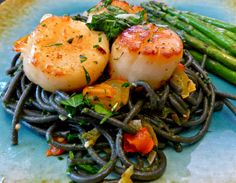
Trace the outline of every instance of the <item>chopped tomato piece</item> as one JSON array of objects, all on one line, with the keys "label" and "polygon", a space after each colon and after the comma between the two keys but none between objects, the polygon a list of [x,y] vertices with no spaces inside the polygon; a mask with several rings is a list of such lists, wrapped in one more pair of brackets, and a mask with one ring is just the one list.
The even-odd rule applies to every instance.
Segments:
[{"label": "chopped tomato piece", "polygon": [[[50,144],[49,145],[50,147],[48,151],[47,149],[46,156],[57,156],[62,154],[66,151],[65,150],[58,148]],[[64,138],[60,137],[54,137],[54,140],[61,143],[66,143],[66,140]]]},{"label": "chopped tomato piece", "polygon": [[155,144],[150,133],[146,127],[142,127],[137,133],[133,135],[134,134],[127,134],[129,133],[124,134],[123,140],[124,144],[124,151],[127,152],[138,152],[142,154],[143,155],[147,154],[152,151],[153,148]]},{"label": "chopped tomato piece", "polygon": [[117,106],[115,110],[116,111],[122,107],[122,106],[127,104],[129,97],[129,95],[130,87],[124,86],[122,85],[127,82],[126,81],[120,80],[108,80],[104,82],[103,83],[92,86],[88,86],[84,88],[83,93],[83,95],[88,97],[88,98],[92,104],[101,104],[107,109],[111,110],[113,106]]},{"label": "chopped tomato piece", "polygon": [[193,82],[184,71],[185,70],[185,66],[183,64],[179,64],[177,68],[175,70],[172,76],[171,80],[174,84],[175,85],[181,89],[181,93],[180,94],[182,98],[187,98],[190,94],[192,92],[196,90],[196,87],[194,83]]},{"label": "chopped tomato piece", "polygon": [[62,154],[66,151],[65,150],[54,147],[56,146],[50,145],[50,149],[48,151],[47,149],[46,156],[57,156]]}]

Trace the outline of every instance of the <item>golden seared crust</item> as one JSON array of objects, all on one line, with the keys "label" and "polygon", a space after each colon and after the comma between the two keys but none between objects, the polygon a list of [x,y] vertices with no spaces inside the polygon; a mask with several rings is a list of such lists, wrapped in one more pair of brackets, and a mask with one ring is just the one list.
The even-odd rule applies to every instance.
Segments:
[{"label": "golden seared crust", "polygon": [[[62,17],[52,16],[42,21],[32,33],[28,36],[27,41],[20,39],[15,45],[15,50],[22,50],[23,62],[23,68],[26,75],[31,81],[50,91],[60,90],[69,91],[80,89],[85,86],[94,82],[102,73],[109,59],[109,43],[104,33],[89,30],[85,23],[73,20],[69,17]],[[89,78],[85,75],[89,75]]]},{"label": "golden seared crust", "polygon": [[113,6],[119,7],[121,9],[131,14],[134,14],[140,12],[144,10],[141,6],[131,6],[128,2],[124,1],[117,0],[113,0],[111,4]]},{"label": "golden seared crust", "polygon": [[168,29],[158,27],[153,24],[149,24],[147,25],[143,25],[131,26],[133,27],[127,29],[120,34],[116,41],[121,47],[126,47],[128,48],[130,52],[135,52],[139,54],[155,56],[154,55],[160,56],[161,55],[168,58],[172,56],[181,54],[181,53],[183,49],[183,45],[181,40],[177,34],[172,31]]},{"label": "golden seared crust", "polygon": [[[94,52],[92,56],[103,54],[108,52],[107,48],[102,49],[102,45],[98,47],[105,51],[103,52],[99,51],[99,49],[93,49],[93,45],[91,45],[91,39],[97,38],[97,33],[90,32],[88,28],[81,22],[75,22],[69,17],[59,17],[53,16],[48,18],[39,24],[33,34],[30,35],[30,38],[34,39],[33,42],[35,48],[33,53],[35,53],[31,62],[34,66],[39,68],[41,71],[46,73],[50,75],[62,76],[69,72],[79,65],[83,65],[80,62],[80,55],[85,55],[86,49],[87,50],[93,50]],[[72,60],[73,59],[78,61],[77,63],[72,61],[68,63],[68,59]],[[68,40],[72,40],[69,44]]]},{"label": "golden seared crust", "polygon": [[109,64],[109,71],[112,78],[122,78],[131,82],[141,80],[148,82],[152,87],[156,89],[158,88],[171,77],[172,74],[182,57],[183,53],[183,44],[180,38],[173,31],[163,28],[159,28],[152,24],[142,25],[134,26],[124,31],[115,41],[112,46],[111,57]]}]

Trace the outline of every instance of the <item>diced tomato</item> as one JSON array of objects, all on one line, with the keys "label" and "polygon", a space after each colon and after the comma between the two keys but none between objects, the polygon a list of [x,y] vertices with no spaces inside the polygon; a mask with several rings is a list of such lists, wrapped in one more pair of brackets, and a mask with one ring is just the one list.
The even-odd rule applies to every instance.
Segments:
[{"label": "diced tomato", "polygon": [[50,149],[48,151],[47,149],[46,156],[57,156],[62,154],[66,151],[65,150],[54,147],[56,146],[50,145]]},{"label": "diced tomato", "polygon": [[142,154],[143,155],[147,154],[152,151],[153,148],[155,144],[150,133],[146,127],[142,127],[137,133],[133,135],[134,134],[127,134],[129,133],[124,134],[123,140],[124,150],[126,152],[138,152]]},{"label": "diced tomato", "polygon": [[120,80],[108,80],[104,82],[103,83],[92,86],[88,86],[83,89],[83,95],[88,97],[88,98],[92,104],[102,104],[106,109],[110,110],[115,105],[117,105],[116,110],[116,111],[122,107],[122,106],[127,104],[129,97],[129,95],[130,87],[126,87],[122,86],[126,81]]},{"label": "diced tomato", "polygon": [[[49,145],[50,147],[48,151],[47,149],[46,156],[57,156],[62,154],[66,151],[65,150],[58,148],[50,144]],[[66,140],[64,138],[60,137],[54,137],[54,140],[61,143],[66,143]]]}]

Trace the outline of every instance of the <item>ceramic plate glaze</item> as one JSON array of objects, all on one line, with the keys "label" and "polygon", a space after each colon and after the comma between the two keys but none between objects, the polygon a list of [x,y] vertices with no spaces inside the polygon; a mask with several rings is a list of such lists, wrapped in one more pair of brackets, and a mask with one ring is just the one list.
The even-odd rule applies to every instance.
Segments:
[{"label": "ceramic plate glaze", "polygon": [[[165,173],[159,180],[153,181],[159,183],[165,182],[186,183],[229,183],[236,182],[236,118],[225,106],[222,111],[214,113],[209,131],[205,137],[199,142],[191,146],[185,147],[182,153],[178,153],[168,147],[165,151],[167,158],[167,168]],[[0,110],[0,183],[3,178],[6,183],[66,183],[70,181],[66,175],[66,159],[60,161],[55,157],[46,158],[45,153],[48,147],[45,138],[30,131],[26,128],[22,127],[19,133],[19,146],[11,146],[10,133],[12,115],[6,114],[1,105]],[[2,89],[9,78],[5,75],[5,70],[9,67],[11,58],[16,54],[11,49],[14,41],[22,36],[27,34],[33,30],[35,26],[39,23],[40,17],[46,13],[51,13],[56,15],[71,14],[82,12],[98,2],[93,0],[6,0],[0,7],[0,91]],[[236,0],[205,0],[204,2],[200,0],[167,0],[166,3],[182,10],[189,10],[230,22],[236,23]],[[236,87],[225,82],[217,77],[210,75],[213,82],[218,90],[236,94]],[[134,1],[128,1],[134,4],[138,4],[142,1]]]}]

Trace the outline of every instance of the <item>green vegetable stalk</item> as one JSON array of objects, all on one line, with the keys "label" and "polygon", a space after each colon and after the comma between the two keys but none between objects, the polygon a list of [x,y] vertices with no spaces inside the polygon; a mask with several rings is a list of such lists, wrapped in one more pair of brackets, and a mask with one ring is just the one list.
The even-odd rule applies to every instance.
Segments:
[{"label": "green vegetable stalk", "polygon": [[222,28],[230,31],[236,33],[236,25],[235,25],[228,23],[212,18],[205,16],[200,15],[195,13],[190,12],[186,12],[191,15],[192,15],[201,20],[208,23],[220,28]]},{"label": "green vegetable stalk", "polygon": [[160,8],[156,6],[154,7],[145,3],[143,3],[142,6],[145,7],[146,10],[157,17],[161,17],[162,19],[166,21],[171,25],[177,27],[178,29],[186,31],[186,32],[195,37],[199,39],[212,46],[214,46],[224,51],[226,51],[225,50],[209,38],[199,31],[192,26],[180,20],[176,17],[174,17],[164,12],[162,12]]},{"label": "green vegetable stalk", "polygon": [[170,8],[163,4],[162,3],[152,2],[153,5],[159,7],[164,11],[176,16],[180,19],[191,25],[203,33],[217,43],[223,47],[227,50],[233,55],[236,56],[236,42],[227,36],[223,34],[219,31],[213,26],[186,13],[178,11],[172,8]]},{"label": "green vegetable stalk", "polygon": [[[219,63],[209,58],[208,57],[205,63],[206,69],[212,73],[219,76],[224,79],[228,81],[233,84],[236,84],[236,72],[231,70]],[[195,51],[191,50],[190,51],[190,52],[194,58],[194,59],[200,63],[203,61],[203,55]]]},{"label": "green vegetable stalk", "polygon": [[[171,15],[167,16],[166,17],[166,13],[163,17],[163,13],[159,13],[160,9],[159,4],[164,10],[165,8],[166,11],[167,7],[162,5],[162,4],[154,2],[150,2],[152,3],[143,3],[142,5],[149,13],[149,14],[153,15],[151,19],[148,19],[154,23],[158,23],[157,18],[163,18],[161,19],[169,22],[166,24],[171,26],[171,27],[175,26],[175,29],[181,27],[182,29],[184,28],[184,31],[174,30],[177,31],[180,35],[181,33],[182,37],[188,45],[198,50],[199,51],[208,55],[214,59],[232,70],[236,70],[236,58],[222,51],[211,45],[206,43],[206,41],[202,41],[194,34],[195,38],[194,36],[188,34],[187,31],[190,32],[191,29],[187,28],[185,28],[182,26],[181,22],[174,23],[176,22],[173,21],[178,21],[178,19],[174,20]],[[188,24],[185,23],[187,27]],[[178,27],[177,26],[178,23]]]}]

